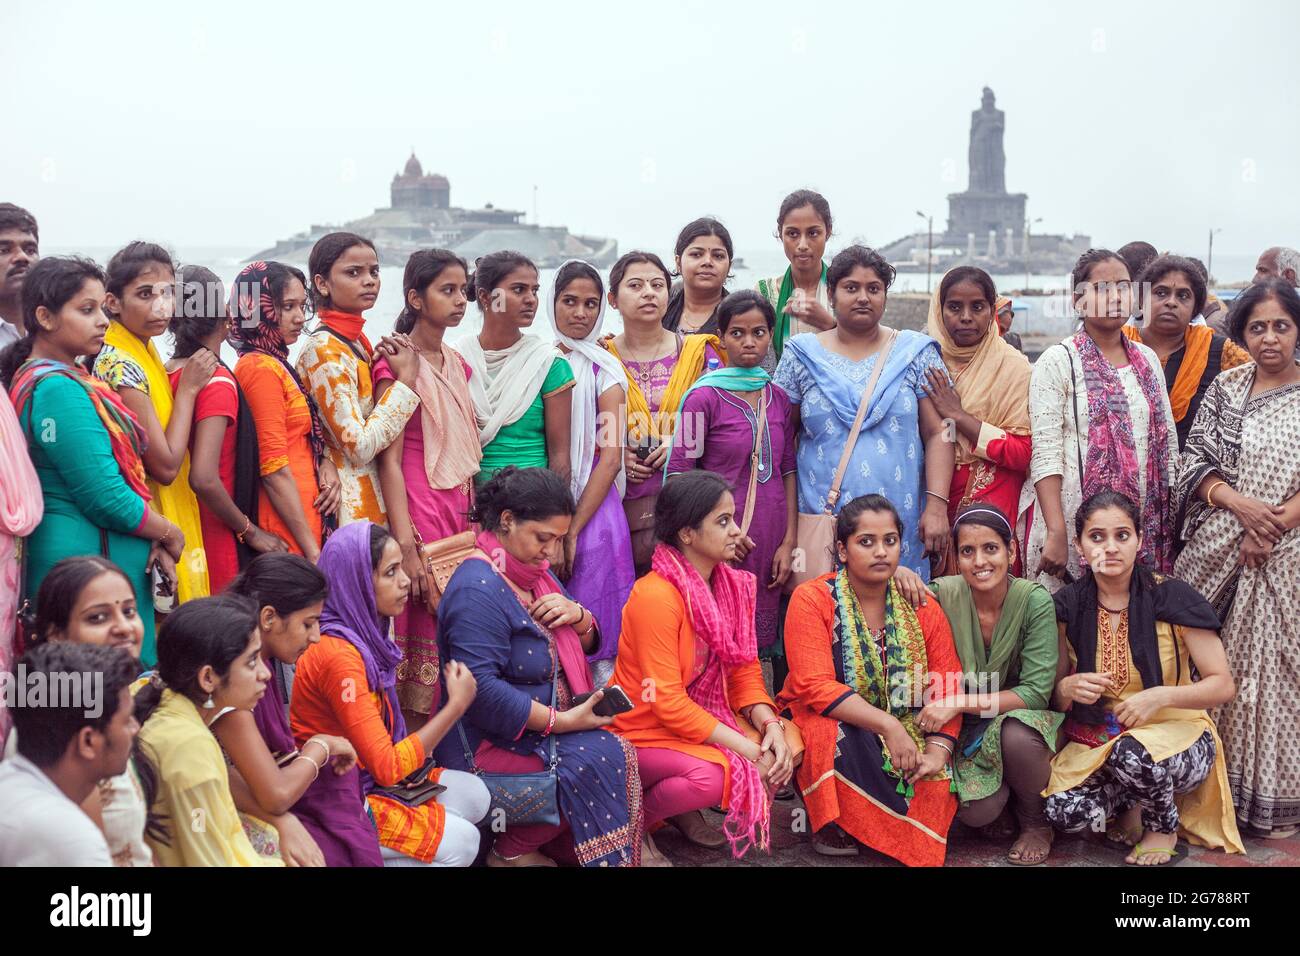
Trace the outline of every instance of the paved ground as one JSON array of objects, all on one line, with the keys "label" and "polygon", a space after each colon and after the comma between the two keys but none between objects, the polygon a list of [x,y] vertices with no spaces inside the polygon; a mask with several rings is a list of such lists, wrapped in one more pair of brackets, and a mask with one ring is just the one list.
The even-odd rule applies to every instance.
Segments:
[{"label": "paved ground", "polygon": [[[655,834],[656,845],[678,866],[900,866],[893,859],[863,848],[857,857],[825,857],[814,852],[809,835],[805,832],[794,833],[791,826],[803,823],[802,805],[796,801],[777,801],[773,806],[772,855],[751,850],[743,861],[733,861],[726,849],[704,849],[689,843],[670,825]],[[1231,855],[1192,846],[1188,859],[1180,866],[1247,866],[1300,867],[1300,835],[1283,840],[1245,838],[1247,856]],[[947,866],[1012,866],[1004,858],[1013,840],[991,841],[955,822],[949,836]],[[1058,836],[1046,866],[1123,866],[1123,855],[1088,838],[1076,836]],[[714,825],[720,825],[721,815],[706,810],[706,816]]]}]

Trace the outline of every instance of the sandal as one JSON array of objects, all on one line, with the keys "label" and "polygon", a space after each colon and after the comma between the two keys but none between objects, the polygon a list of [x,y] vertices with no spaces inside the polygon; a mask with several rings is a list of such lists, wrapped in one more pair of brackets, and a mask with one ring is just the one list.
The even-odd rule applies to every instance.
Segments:
[{"label": "sandal", "polygon": [[1135,860],[1131,863],[1125,863],[1130,866],[1147,866],[1139,862],[1143,857],[1153,855],[1164,855],[1166,858],[1164,862],[1156,864],[1154,866],[1175,866],[1187,859],[1187,846],[1185,842],[1180,841],[1173,849],[1152,847],[1144,847],[1138,843],[1133,849]]},{"label": "sandal", "polygon": [[669,818],[667,822],[672,823],[688,841],[698,846],[713,849],[719,848],[727,844],[727,839],[723,833],[708,825],[700,811],[696,810],[674,816]]},{"label": "sandal", "polygon": [[[1051,827],[1036,827],[1031,829],[1022,830],[1018,838],[1009,850],[1006,859],[1010,864],[1022,866],[1035,866],[1044,864],[1050,855],[1054,840],[1054,832]],[[1025,859],[1025,852],[1031,848],[1043,850],[1042,855],[1036,859]]]}]

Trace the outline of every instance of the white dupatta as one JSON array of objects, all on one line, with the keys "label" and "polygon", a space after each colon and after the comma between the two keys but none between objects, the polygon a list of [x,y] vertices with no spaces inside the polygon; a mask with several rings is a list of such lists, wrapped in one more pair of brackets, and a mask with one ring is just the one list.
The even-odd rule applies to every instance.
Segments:
[{"label": "white dupatta", "polygon": [[469,384],[479,430],[480,445],[485,448],[495,439],[501,429],[519,420],[537,396],[558,353],[553,344],[535,336],[524,335],[515,344],[504,350],[483,350],[477,336],[469,337],[461,346],[461,354],[473,371]]}]

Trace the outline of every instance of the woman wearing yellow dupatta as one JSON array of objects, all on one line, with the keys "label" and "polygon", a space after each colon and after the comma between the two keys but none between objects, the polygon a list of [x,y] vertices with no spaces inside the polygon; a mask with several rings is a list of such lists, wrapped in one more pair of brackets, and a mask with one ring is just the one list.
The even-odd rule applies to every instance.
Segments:
[{"label": "woman wearing yellow dupatta", "polygon": [[[977,501],[990,503],[1014,522],[1032,451],[1028,398],[1031,367],[1025,356],[1002,339],[995,318],[996,291],[992,279],[981,269],[964,265],[946,273],[932,299],[927,324],[927,333],[939,343],[942,357],[955,386],[938,370],[931,370],[923,384],[941,417],[954,423],[957,434],[956,462],[948,500],[950,524],[961,509]],[[950,547],[942,574],[955,574],[959,572]],[[1019,557],[1012,574],[1019,574]]]},{"label": "woman wearing yellow dupatta", "polygon": [[667,308],[671,276],[661,259],[653,253],[634,251],[625,254],[611,269],[608,302],[622,314],[624,333],[601,343],[624,364],[627,377],[627,444],[625,449],[626,483],[624,507],[631,536],[636,575],[648,573],[654,548],[654,513],[679,409],[687,391],[704,372],[725,365],[719,340],[713,335],[681,335],[664,329],[661,323]]},{"label": "woman wearing yellow dupatta", "polygon": [[104,310],[112,321],[94,365],[93,374],[111,386],[142,425],[148,439],[143,458],[155,509],[179,527],[185,539],[185,552],[176,563],[178,604],[210,593],[197,499],[189,484],[189,443],[195,400],[200,389],[208,382],[217,364],[217,356],[202,348],[186,364],[174,396],[162,361],[151,339],[165,331],[174,312],[174,265],[166,250],[155,244],[136,241],[127,245],[109,260]]}]

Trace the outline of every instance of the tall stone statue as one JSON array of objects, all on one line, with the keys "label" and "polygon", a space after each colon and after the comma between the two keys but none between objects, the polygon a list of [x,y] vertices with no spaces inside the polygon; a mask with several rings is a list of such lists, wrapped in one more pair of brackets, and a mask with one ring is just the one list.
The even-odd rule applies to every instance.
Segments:
[{"label": "tall stone statue", "polygon": [[969,152],[968,158],[970,174],[969,193],[982,193],[1005,194],[1005,155],[1003,145],[1005,114],[994,106],[995,98],[993,90],[984,87],[981,110],[972,111]]}]

